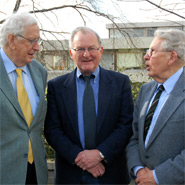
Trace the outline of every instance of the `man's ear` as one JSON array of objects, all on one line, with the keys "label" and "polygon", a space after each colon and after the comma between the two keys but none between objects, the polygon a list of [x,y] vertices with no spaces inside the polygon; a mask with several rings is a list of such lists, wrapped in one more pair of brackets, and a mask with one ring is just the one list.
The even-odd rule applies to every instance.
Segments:
[{"label": "man's ear", "polygon": [[102,45],[100,49],[101,53],[102,55],[103,53],[103,47]]},{"label": "man's ear", "polygon": [[178,60],[178,56],[176,51],[171,51],[170,54],[171,52],[170,57],[170,59],[168,63],[168,65],[172,65],[174,63]]},{"label": "man's ear", "polygon": [[9,45],[13,50],[15,47],[15,36],[13,34],[9,34],[8,37],[8,41]]},{"label": "man's ear", "polygon": [[70,48],[69,53],[71,58],[72,58],[72,54],[73,55],[71,50]]}]

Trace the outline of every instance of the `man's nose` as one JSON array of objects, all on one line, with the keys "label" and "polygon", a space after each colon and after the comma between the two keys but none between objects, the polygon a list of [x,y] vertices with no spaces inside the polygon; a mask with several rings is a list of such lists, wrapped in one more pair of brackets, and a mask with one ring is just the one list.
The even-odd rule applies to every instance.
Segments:
[{"label": "man's nose", "polygon": [[85,49],[84,54],[83,52],[83,56],[87,56],[91,54],[90,53],[88,49]]},{"label": "man's nose", "polygon": [[33,49],[37,51],[41,50],[40,49],[39,43],[37,42],[33,45]]},{"label": "man's nose", "polygon": [[150,59],[150,57],[147,52],[144,56],[144,59],[145,61]]}]

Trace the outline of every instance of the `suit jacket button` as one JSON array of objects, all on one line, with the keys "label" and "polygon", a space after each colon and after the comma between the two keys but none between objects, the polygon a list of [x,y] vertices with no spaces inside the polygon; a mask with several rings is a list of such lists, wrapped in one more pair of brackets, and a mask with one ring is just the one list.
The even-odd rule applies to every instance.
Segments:
[{"label": "suit jacket button", "polygon": [[149,156],[145,156],[146,159],[149,159]]},{"label": "suit jacket button", "polygon": [[29,157],[28,156],[28,154],[26,153],[22,156],[25,158]]}]

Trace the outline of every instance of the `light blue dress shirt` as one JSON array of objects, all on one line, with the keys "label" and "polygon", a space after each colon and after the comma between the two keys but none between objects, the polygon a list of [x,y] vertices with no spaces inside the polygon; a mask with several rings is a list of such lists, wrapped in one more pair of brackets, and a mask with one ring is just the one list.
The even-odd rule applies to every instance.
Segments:
[{"label": "light blue dress shirt", "polygon": [[[35,113],[36,113],[37,107],[39,103],[40,99],[37,92],[35,87],[30,73],[29,70],[28,66],[27,65],[23,67],[19,67],[22,69],[22,74],[23,84],[27,92],[29,100],[31,105],[33,117],[34,117]],[[17,93],[16,82],[17,76],[16,71],[15,71],[17,67],[14,64],[9,58],[4,51],[2,47],[0,50],[0,54],[4,64],[6,70],[12,84],[14,90],[17,96]]]},{"label": "light blue dress shirt", "polygon": [[[147,148],[147,145],[154,128],[158,117],[161,111],[161,110],[169,96],[173,89],[176,83],[180,77],[183,72],[183,67],[182,67],[175,73],[163,83],[164,89],[164,90],[161,95],[157,106],[155,112],[154,112],[150,127],[147,134],[145,142],[145,148]],[[159,87],[161,84],[159,83],[156,90],[155,91],[153,96],[151,100],[150,101],[146,114],[147,116],[147,113],[152,103],[154,98],[158,91]],[[139,169],[144,168],[143,166],[138,166],[134,168],[134,172],[135,174],[136,175]],[[153,173],[156,183],[159,184],[155,171],[155,169],[154,168]]]},{"label": "light blue dress shirt", "polygon": [[[79,76],[82,74],[77,67],[76,78],[77,96],[77,100],[78,118],[78,124],[80,139],[83,149],[84,147],[84,129],[83,112],[83,96],[85,88],[85,81]],[[95,101],[96,115],[98,112],[98,101],[99,83],[99,73],[100,69],[98,65],[97,69],[91,74],[95,75],[95,78],[90,80],[90,83],[93,89]]]}]

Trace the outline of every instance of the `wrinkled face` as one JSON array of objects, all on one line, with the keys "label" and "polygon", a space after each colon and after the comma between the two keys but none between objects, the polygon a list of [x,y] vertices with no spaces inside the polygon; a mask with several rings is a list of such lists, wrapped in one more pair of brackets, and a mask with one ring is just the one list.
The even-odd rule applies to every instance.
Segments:
[{"label": "wrinkled face", "polygon": [[34,39],[38,40],[40,37],[40,31],[38,26],[37,25],[34,25],[26,27],[24,35],[18,39],[19,36],[16,36],[14,40],[14,53],[13,60],[16,65],[17,63],[20,67],[32,62],[32,60],[36,51],[39,51],[39,46],[38,42],[32,43],[28,40],[32,40]]},{"label": "wrinkled face", "polygon": [[69,50],[70,55],[73,60],[77,66],[81,73],[88,76],[89,75],[93,72],[95,71],[99,64],[103,53],[103,47],[100,47],[98,40],[95,34],[91,32],[88,32],[84,33],[80,31],[76,33],[76,34],[74,37],[72,49]]},{"label": "wrinkled face", "polygon": [[148,72],[148,76],[152,77],[155,80],[159,82],[163,82],[167,79],[166,78],[165,74],[166,75],[169,69],[170,53],[170,51],[166,51],[161,48],[161,44],[163,41],[162,39],[155,37],[150,46],[151,51],[150,53],[146,53],[146,55],[144,56],[146,68]]}]

